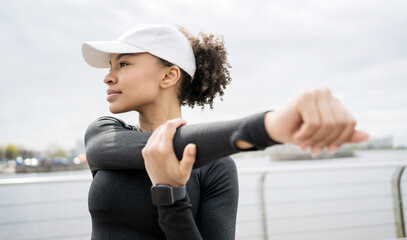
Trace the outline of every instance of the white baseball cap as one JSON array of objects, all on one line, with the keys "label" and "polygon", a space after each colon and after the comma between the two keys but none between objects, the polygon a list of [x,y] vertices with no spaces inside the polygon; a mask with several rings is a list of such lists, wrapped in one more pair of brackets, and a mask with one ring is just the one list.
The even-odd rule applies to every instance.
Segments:
[{"label": "white baseball cap", "polygon": [[113,53],[117,54],[126,53],[138,53],[147,52],[178,66],[193,78],[196,67],[195,58],[192,47],[186,37],[181,32],[174,28],[165,25],[147,24],[140,24],[129,29],[115,41],[87,41],[82,44],[82,53],[85,60],[89,65],[98,68],[109,68],[110,55]]}]

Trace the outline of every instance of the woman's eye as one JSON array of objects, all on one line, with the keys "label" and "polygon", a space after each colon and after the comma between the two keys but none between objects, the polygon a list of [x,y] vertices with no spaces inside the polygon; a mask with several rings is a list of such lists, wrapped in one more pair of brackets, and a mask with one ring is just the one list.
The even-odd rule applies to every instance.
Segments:
[{"label": "woman's eye", "polygon": [[123,67],[129,65],[125,62],[120,62],[120,67]]}]

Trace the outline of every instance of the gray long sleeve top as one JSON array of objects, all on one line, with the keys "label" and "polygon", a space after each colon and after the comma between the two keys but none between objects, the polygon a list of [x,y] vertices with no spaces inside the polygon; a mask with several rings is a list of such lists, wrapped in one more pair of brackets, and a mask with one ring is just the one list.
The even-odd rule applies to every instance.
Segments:
[{"label": "gray long sleeve top", "polygon": [[232,159],[228,155],[242,151],[235,147],[235,141],[244,140],[255,145],[250,150],[261,150],[268,146],[278,143],[269,138],[264,127],[264,113],[260,113],[239,120],[187,125],[178,128],[173,140],[175,153],[180,160],[183,150],[188,143],[195,143],[197,147],[197,157],[190,179],[187,184],[188,197],[168,207],[156,207],[151,202],[150,189],[151,183],[144,167],[144,162],[141,151],[152,133],[140,132],[133,126],[127,124],[117,118],[109,117],[102,117],[93,122],[88,128],[85,135],[86,154],[90,168],[94,177],[89,193],[89,208],[92,218],[92,239],[230,239],[234,239],[238,192],[238,185],[236,167]]}]

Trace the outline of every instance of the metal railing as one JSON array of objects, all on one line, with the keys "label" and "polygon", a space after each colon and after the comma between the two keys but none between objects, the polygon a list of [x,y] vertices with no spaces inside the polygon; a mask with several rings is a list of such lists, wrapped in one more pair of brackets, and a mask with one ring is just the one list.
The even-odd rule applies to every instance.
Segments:
[{"label": "metal railing", "polygon": [[40,177],[26,177],[18,178],[0,179],[0,186],[10,185],[29,184],[50,183],[74,182],[87,182],[92,180],[92,177],[89,175],[84,176],[80,175],[81,176],[60,176]]},{"label": "metal railing", "polygon": [[405,168],[405,166],[400,166],[398,167],[397,167],[393,175],[392,180],[392,187],[393,197],[394,211],[395,221],[396,225],[397,237],[402,238],[406,238],[405,225],[404,219],[403,202],[401,190],[401,178]]},{"label": "metal railing", "polygon": [[[344,170],[367,169],[372,169],[395,168],[391,181],[393,202],[394,220],[397,238],[406,238],[403,206],[403,202],[401,190],[401,179],[407,162],[401,161],[397,161],[391,162],[367,162],[345,163],[334,163],[326,162],[319,164],[314,164],[310,165],[306,164],[297,164],[290,166],[274,166],[262,168],[239,169],[239,175],[255,174],[259,176],[258,194],[259,198],[259,203],[261,210],[260,218],[262,231],[262,239],[269,239],[270,235],[268,227],[268,221],[269,219],[267,211],[268,202],[266,200],[266,178],[272,174],[291,173],[320,172]],[[64,176],[36,177],[18,178],[0,179],[0,187],[17,185],[38,184],[85,182],[90,182],[92,178],[90,175],[80,175],[76,176]]]},{"label": "metal railing", "polygon": [[20,239],[32,240],[39,239],[43,240],[50,239],[89,239],[91,229],[90,216],[87,209],[87,193],[92,178],[90,174],[84,175],[56,176],[26,177],[16,177],[5,179],[0,179],[0,239],[9,239],[7,240]]},{"label": "metal railing", "polygon": [[243,169],[239,170],[239,174],[260,174],[259,183],[259,192],[258,194],[260,199],[263,239],[268,239],[269,238],[267,210],[266,211],[267,205],[265,197],[265,180],[269,174],[274,174],[304,172],[332,171],[345,170],[367,169],[386,168],[396,168],[393,174],[391,181],[393,201],[393,205],[395,224],[397,238],[406,238],[402,195],[401,190],[401,180],[407,161],[397,161],[391,162],[370,162],[348,163],[333,163],[326,162],[322,164],[314,164],[310,165],[304,164],[297,164],[293,166],[277,166],[261,168]]}]

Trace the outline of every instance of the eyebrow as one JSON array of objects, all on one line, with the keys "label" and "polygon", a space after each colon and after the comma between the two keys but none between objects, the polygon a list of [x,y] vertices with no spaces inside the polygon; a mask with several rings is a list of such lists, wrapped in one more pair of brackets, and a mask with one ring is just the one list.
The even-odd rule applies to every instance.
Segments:
[{"label": "eyebrow", "polygon": [[[116,57],[116,61],[119,61],[119,59],[125,56],[130,55],[132,56],[136,54],[132,53],[123,53],[125,54],[120,54]],[[109,63],[111,66],[111,62],[109,59]]]}]

